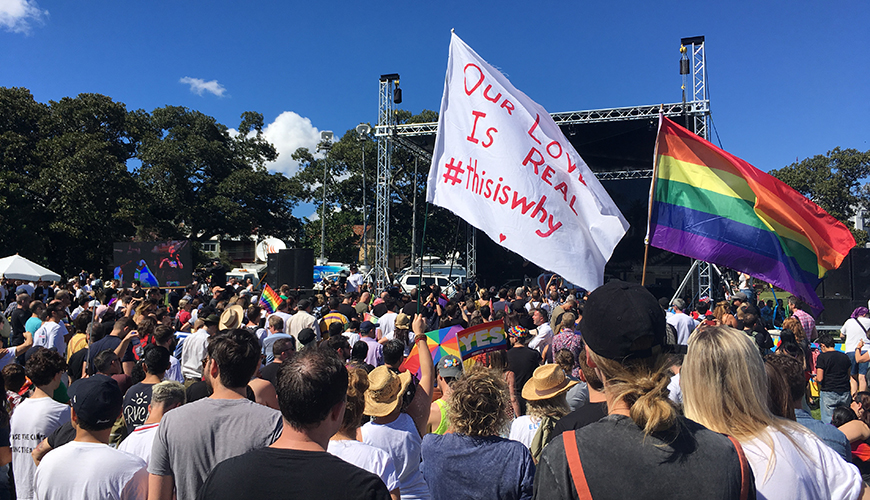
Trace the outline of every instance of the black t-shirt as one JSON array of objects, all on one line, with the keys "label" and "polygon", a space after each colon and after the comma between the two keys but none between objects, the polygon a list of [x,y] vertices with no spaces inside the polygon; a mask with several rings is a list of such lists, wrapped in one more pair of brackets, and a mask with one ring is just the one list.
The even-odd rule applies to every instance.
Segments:
[{"label": "black t-shirt", "polygon": [[[122,339],[112,335],[108,335],[90,345],[88,357],[89,370],[93,372],[93,359],[100,353],[107,350],[111,350],[113,351],[121,344]],[[136,360],[133,350],[132,342],[130,342],[120,362],[135,362]]]},{"label": "black t-shirt", "polygon": [[507,352],[509,369],[515,374],[515,392],[520,401],[520,405],[523,410],[525,401],[521,395],[522,389],[526,382],[531,378],[534,371],[540,364],[541,360],[541,354],[537,351],[524,346],[519,347],[512,347]]},{"label": "black t-shirt", "polygon": [[82,378],[82,368],[89,352],[88,348],[83,348],[71,355],[68,362],[68,372],[71,382]]},{"label": "black t-shirt", "polygon": [[55,449],[74,440],[76,436],[76,431],[71,421],[68,421],[59,427],[46,438],[48,443],[52,449]]},{"label": "black t-shirt", "polygon": [[25,325],[28,319],[32,316],[28,309],[15,308],[12,313],[10,322],[12,330],[12,334],[10,340],[10,346],[16,346],[24,343],[24,339]]},{"label": "black t-shirt", "polygon": [[553,430],[551,439],[566,431],[579,429],[591,423],[596,422],[608,414],[606,402],[598,402],[596,403],[587,403],[581,407],[562,418],[556,423]]},{"label": "black t-shirt", "polygon": [[404,305],[402,309],[402,312],[407,315],[413,319],[416,314],[418,314],[418,301],[411,301]]},{"label": "black t-shirt", "polygon": [[277,363],[273,362],[268,364],[264,367],[260,369],[260,378],[269,381],[273,386],[277,386],[276,382],[277,376],[278,371],[282,365],[282,363]]},{"label": "black t-shirt", "polygon": [[348,304],[343,303],[339,305],[337,310],[342,314],[349,319],[358,318],[358,314],[355,308]]},{"label": "black t-shirt", "polygon": [[212,469],[196,498],[212,500],[247,498],[268,499],[302,498],[388,500],[390,495],[383,481],[377,476],[326,452],[305,451],[269,448],[262,448],[223,461]]},{"label": "black t-shirt", "polygon": [[820,390],[840,393],[850,391],[849,375],[851,368],[851,363],[847,355],[841,352],[835,351],[822,352],[818,357],[816,363],[817,368],[824,369],[823,378],[820,384]]},{"label": "black t-shirt", "polygon": [[143,424],[147,418],[148,411],[148,407],[150,403],[154,384],[140,383],[134,385],[127,390],[123,399],[123,418],[127,428],[128,435],[133,432],[134,428]]}]

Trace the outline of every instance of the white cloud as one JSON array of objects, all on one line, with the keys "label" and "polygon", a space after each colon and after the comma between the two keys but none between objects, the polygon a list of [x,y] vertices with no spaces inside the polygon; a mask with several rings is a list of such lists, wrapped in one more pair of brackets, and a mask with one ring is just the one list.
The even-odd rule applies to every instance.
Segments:
[{"label": "white cloud", "polygon": [[[284,111],[274,121],[266,126],[263,132],[265,139],[275,146],[279,154],[277,161],[267,164],[269,170],[280,172],[288,176],[294,176],[300,165],[290,157],[299,147],[305,147],[314,153],[320,140],[320,131],[311,124],[311,120],[291,111]],[[315,157],[321,157],[317,153]]]},{"label": "white cloud", "polygon": [[35,0],[0,0],[0,27],[10,32],[27,34],[30,32],[31,22],[41,24],[44,22],[44,18],[49,15],[49,11],[40,9]]},{"label": "white cloud", "polygon": [[[190,91],[199,95],[203,95],[203,92],[208,92],[216,96],[222,97],[226,91],[225,87],[218,83],[217,80],[205,81],[203,79],[187,77],[184,77],[179,80],[180,83],[190,85]],[[1,2],[6,0],[0,0]]]}]

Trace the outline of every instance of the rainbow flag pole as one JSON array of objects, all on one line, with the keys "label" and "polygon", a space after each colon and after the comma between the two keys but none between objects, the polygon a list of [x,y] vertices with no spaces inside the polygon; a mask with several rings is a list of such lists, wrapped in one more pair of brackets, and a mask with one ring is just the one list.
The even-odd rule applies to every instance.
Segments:
[{"label": "rainbow flag pole", "polygon": [[259,303],[271,314],[277,311],[277,307],[281,304],[282,300],[278,294],[272,289],[268,283],[265,285],[260,297]]}]

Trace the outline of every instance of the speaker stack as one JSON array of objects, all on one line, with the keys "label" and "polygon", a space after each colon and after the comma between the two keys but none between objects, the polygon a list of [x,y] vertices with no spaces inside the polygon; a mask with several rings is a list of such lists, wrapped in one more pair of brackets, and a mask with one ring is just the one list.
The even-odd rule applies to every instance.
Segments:
[{"label": "speaker stack", "polygon": [[864,248],[853,248],[838,269],[828,272],[816,290],[817,295],[821,298],[824,310],[817,319],[820,324],[841,325],[848,319],[855,308],[861,306],[867,307],[867,302],[870,297],[870,249]]},{"label": "speaker stack", "polygon": [[295,248],[297,249],[282,249],[275,253],[267,254],[267,282],[272,288],[276,289],[285,284],[294,289],[311,289],[313,285],[313,276],[314,254],[313,249]]}]

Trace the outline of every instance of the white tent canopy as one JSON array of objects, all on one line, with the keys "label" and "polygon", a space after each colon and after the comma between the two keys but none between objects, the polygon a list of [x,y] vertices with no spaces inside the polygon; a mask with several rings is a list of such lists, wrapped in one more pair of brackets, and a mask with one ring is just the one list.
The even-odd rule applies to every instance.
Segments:
[{"label": "white tent canopy", "polygon": [[23,257],[15,255],[0,259],[0,276],[9,279],[15,279],[33,281],[41,280],[48,281],[60,281],[60,275]]}]

